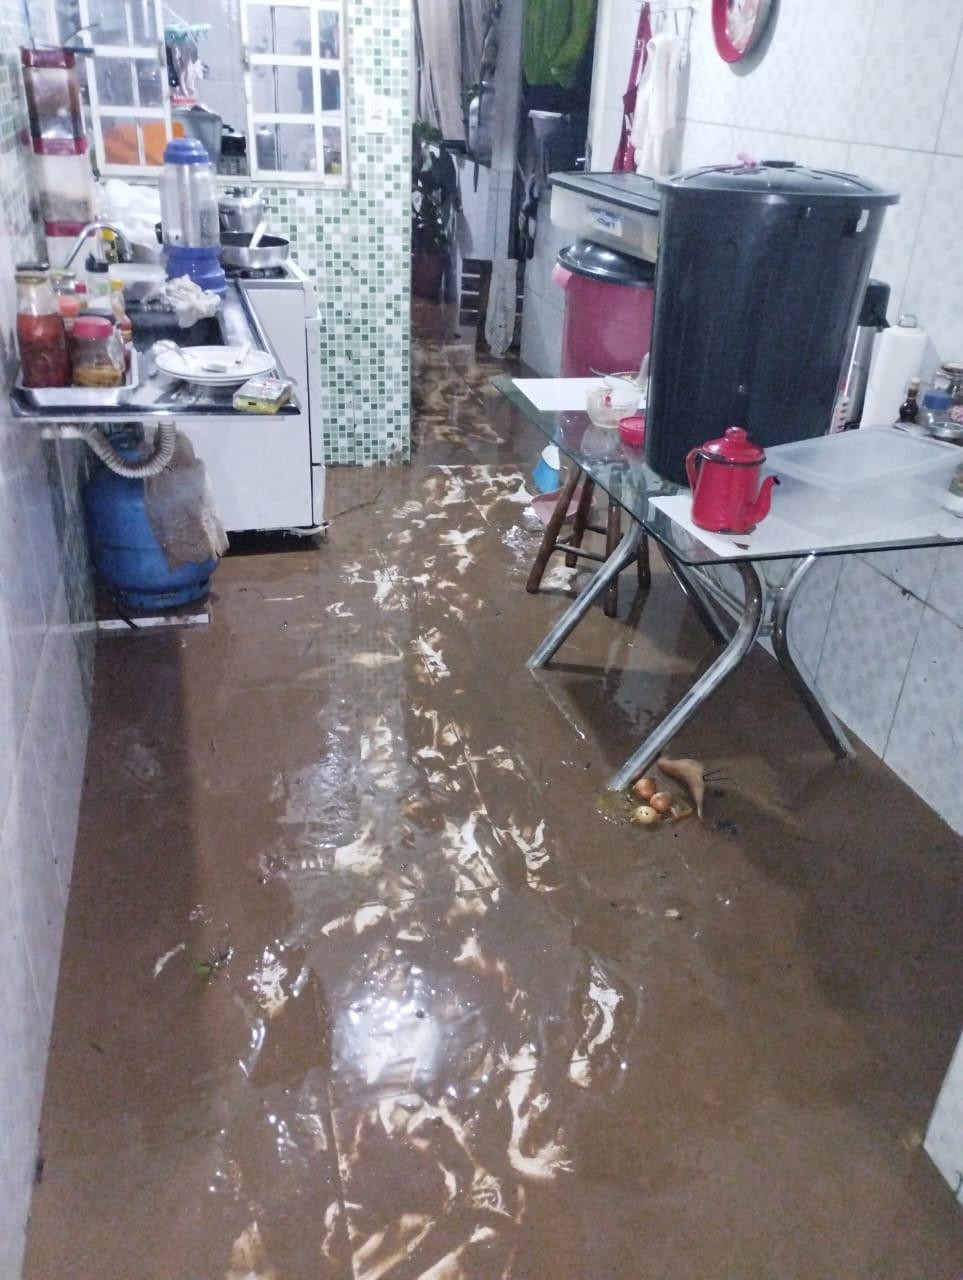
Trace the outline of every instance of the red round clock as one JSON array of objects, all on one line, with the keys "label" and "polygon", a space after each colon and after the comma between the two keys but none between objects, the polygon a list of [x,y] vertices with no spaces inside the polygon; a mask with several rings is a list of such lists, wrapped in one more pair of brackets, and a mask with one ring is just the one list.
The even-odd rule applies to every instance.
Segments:
[{"label": "red round clock", "polygon": [[771,14],[771,0],[713,0],[712,7],[713,32],[717,51],[724,60],[731,63],[738,61],[750,51],[757,42],[766,26]]}]

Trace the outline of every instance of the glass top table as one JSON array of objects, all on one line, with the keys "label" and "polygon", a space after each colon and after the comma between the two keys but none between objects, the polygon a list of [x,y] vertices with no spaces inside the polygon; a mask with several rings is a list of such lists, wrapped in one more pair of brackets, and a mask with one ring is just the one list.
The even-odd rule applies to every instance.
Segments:
[{"label": "glass top table", "polygon": [[[680,562],[686,565],[715,565],[743,560],[779,560],[811,555],[822,556],[963,544],[963,520],[935,505],[925,517],[908,521],[863,526],[854,520],[844,535],[831,538],[791,524],[779,518],[779,490],[773,495],[773,512],[751,535],[710,535],[679,519],[688,515],[689,489],[662,479],[646,464],[642,450],[623,445],[616,430],[596,427],[584,411],[548,411],[537,408],[509,377],[497,377],[494,384],[550,442],[554,444]],[[963,463],[963,449],[958,449],[960,459]]]},{"label": "glass top table", "polygon": [[[849,521],[843,532],[831,537],[795,526],[771,514],[750,535],[713,535],[692,526],[689,488],[665,481],[646,465],[642,451],[623,445],[616,430],[595,427],[584,411],[539,409],[509,377],[497,377],[493,383],[549,441],[629,515],[629,527],[619,543],[527,661],[532,670],[547,665],[596,600],[638,554],[648,535],[656,541],[668,568],[720,650],[716,658],[606,785],[611,790],[622,790],[651,765],[677,733],[745,657],[761,634],[768,636],[777,659],[833,753],[842,760],[855,754],[846,736],[803,664],[795,658],[788,640],[789,614],[805,576],[821,556],[963,545],[963,521],[937,505],[911,522]],[[720,593],[708,571],[718,565],[731,565],[741,579],[742,599],[726,596],[720,611]],[[783,562],[763,572],[766,562]]]}]

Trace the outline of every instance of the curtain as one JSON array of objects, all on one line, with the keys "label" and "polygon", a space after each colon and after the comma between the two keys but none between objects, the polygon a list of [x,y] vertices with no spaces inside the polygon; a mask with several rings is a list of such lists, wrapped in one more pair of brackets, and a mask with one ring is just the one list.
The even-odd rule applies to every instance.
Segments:
[{"label": "curtain", "polygon": [[462,99],[462,56],[459,6],[451,0],[415,0],[415,32],[418,81],[417,107],[419,119],[436,125],[446,140],[466,140]]}]

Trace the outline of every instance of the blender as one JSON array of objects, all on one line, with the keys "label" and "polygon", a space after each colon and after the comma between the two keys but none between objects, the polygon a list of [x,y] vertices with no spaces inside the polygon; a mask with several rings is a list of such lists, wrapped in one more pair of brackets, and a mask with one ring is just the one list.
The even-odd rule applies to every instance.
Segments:
[{"label": "blender", "polygon": [[171,140],[164,150],[164,168],[159,181],[163,239],[165,247],[166,272],[168,279],[187,276],[203,289],[222,293],[227,288],[221,261],[220,229],[214,174],[206,149],[196,138],[184,137]]}]

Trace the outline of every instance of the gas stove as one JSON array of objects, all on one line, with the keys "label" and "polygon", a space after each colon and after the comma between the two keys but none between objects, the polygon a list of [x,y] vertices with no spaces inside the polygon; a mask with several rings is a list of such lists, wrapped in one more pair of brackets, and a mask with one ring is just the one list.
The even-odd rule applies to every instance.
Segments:
[{"label": "gas stove", "polygon": [[229,279],[242,279],[246,280],[269,279],[289,279],[289,273],[284,266],[280,266],[261,268],[232,266],[224,265],[225,276]]}]

